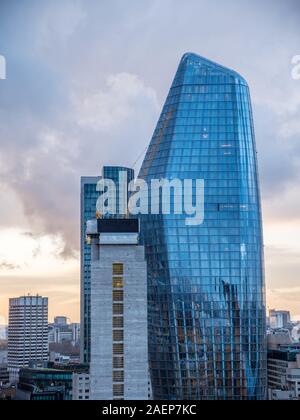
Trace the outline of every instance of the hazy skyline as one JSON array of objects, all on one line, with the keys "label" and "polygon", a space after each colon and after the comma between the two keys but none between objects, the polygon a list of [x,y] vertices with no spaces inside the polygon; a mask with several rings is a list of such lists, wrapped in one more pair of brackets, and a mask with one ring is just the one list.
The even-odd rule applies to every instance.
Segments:
[{"label": "hazy skyline", "polygon": [[98,175],[102,166],[113,164],[131,166],[141,156],[135,167],[137,171],[142,161],[142,153],[148,145],[180,59],[185,52],[192,51],[242,73],[250,85],[253,106],[262,194],[265,245],[268,306],[289,310],[300,319],[300,217],[299,213],[300,143],[300,81],[292,78],[292,57],[300,54],[299,0],[228,1],[208,0],[142,0],[82,1],[78,0],[26,1],[2,0],[0,4],[0,54],[6,58],[6,80],[0,80],[0,190],[1,196],[0,221],[0,317],[6,317],[8,298],[22,294],[38,293],[49,297],[50,317],[61,314],[69,316],[74,321],[79,321],[79,200],[81,175]]}]

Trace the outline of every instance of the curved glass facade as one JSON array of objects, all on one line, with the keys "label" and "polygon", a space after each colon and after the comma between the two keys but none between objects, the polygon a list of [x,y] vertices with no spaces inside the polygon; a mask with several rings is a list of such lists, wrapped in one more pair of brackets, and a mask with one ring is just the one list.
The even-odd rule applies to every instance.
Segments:
[{"label": "curved glass facade", "polygon": [[148,266],[148,279],[149,353],[151,378],[154,399],[264,399],[266,395],[265,291],[264,280],[262,233],[260,202],[254,132],[249,91],[246,81],[237,73],[194,54],[185,54],[181,61],[143,163],[139,177],[149,182],[154,178],[205,179],[205,211],[203,224],[196,226],[185,226],[186,215],[141,215],[141,236],[145,247]]}]

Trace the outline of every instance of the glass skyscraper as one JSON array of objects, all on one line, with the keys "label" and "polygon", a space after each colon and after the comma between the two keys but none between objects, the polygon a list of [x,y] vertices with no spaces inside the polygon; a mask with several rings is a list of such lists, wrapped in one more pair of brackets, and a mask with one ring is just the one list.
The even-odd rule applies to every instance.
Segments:
[{"label": "glass skyscraper", "polygon": [[[91,317],[90,310],[90,303],[91,299],[90,295],[91,275],[91,271],[90,267],[91,261],[91,247],[87,244],[85,239],[86,235],[86,223],[87,221],[95,218],[96,212],[96,204],[100,193],[96,190],[97,184],[101,177],[91,176],[81,178],[81,234],[81,361],[84,363],[90,363],[90,343],[91,339],[90,332],[90,321]],[[102,178],[113,180],[116,186],[117,195],[119,191],[119,172],[127,172],[127,179],[128,183],[134,179],[134,169],[118,166],[104,166],[102,169]],[[123,217],[116,215],[112,215],[108,217]],[[117,202],[117,214],[118,212],[118,200]]]},{"label": "glass skyscraper", "polygon": [[254,131],[249,89],[246,81],[237,73],[194,54],[188,53],[183,56],[160,117],[141,169],[139,177],[150,183],[153,178],[203,179],[205,184],[204,222],[198,226],[185,226],[186,214],[141,215],[142,242],[145,246],[148,269],[149,358],[153,397],[157,399],[264,399],[266,394],[265,292],[261,212]]},{"label": "glass skyscraper", "polygon": [[90,247],[86,242],[85,238],[86,224],[87,221],[95,218],[96,208],[96,204],[99,194],[96,189],[97,183],[100,177],[94,177],[90,176],[88,177],[81,177],[81,209],[80,222],[81,260],[81,296],[80,300],[81,304],[81,338],[80,343],[81,347],[80,352],[82,363],[89,363],[90,359],[90,286],[91,274],[90,270],[91,258],[91,252]]}]

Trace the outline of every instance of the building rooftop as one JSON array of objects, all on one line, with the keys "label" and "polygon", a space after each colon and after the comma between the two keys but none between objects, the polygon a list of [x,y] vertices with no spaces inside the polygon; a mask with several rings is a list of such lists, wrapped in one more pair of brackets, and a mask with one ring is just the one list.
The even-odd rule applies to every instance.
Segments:
[{"label": "building rooftop", "polygon": [[88,240],[92,238],[99,238],[99,244],[106,245],[118,245],[125,244],[129,245],[138,244],[139,226],[139,219],[107,219],[94,219],[87,222],[87,226],[86,233]]},{"label": "building rooftop", "polygon": [[[195,70],[193,73],[194,75],[200,75],[199,71],[202,72],[202,71],[207,72],[207,71],[212,72],[215,74],[218,73],[219,75],[230,76],[238,83],[248,86],[247,81],[236,71],[226,67],[206,58],[199,55],[191,52],[186,52],[183,56],[180,63],[179,71],[183,70],[187,70],[189,66],[192,66]],[[199,69],[198,72],[196,69]]]}]

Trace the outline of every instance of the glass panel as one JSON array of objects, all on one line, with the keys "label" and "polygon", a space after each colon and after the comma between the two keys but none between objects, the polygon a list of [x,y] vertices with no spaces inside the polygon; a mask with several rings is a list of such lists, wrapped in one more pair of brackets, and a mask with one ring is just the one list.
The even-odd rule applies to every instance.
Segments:
[{"label": "glass panel", "polygon": [[123,282],[123,278],[121,277],[114,277],[113,280],[113,288],[123,288],[124,283]]},{"label": "glass panel", "polygon": [[123,301],[123,290],[121,290],[115,291],[114,289],[113,294],[113,301]]},{"label": "glass panel", "polygon": [[124,309],[123,304],[118,303],[114,303],[113,306],[113,314],[116,315],[123,314]]},{"label": "glass panel", "polygon": [[113,266],[113,275],[123,275],[123,264],[119,263],[114,263]]},{"label": "glass panel", "polygon": [[118,368],[116,369],[124,368],[124,358],[122,357],[113,357],[113,367],[114,369]]},{"label": "glass panel", "polygon": [[123,330],[114,330],[113,333],[113,341],[123,341],[124,339],[124,334]]},{"label": "glass panel", "polygon": [[124,324],[124,319],[123,317],[115,316],[113,318],[113,328],[123,328]]}]

